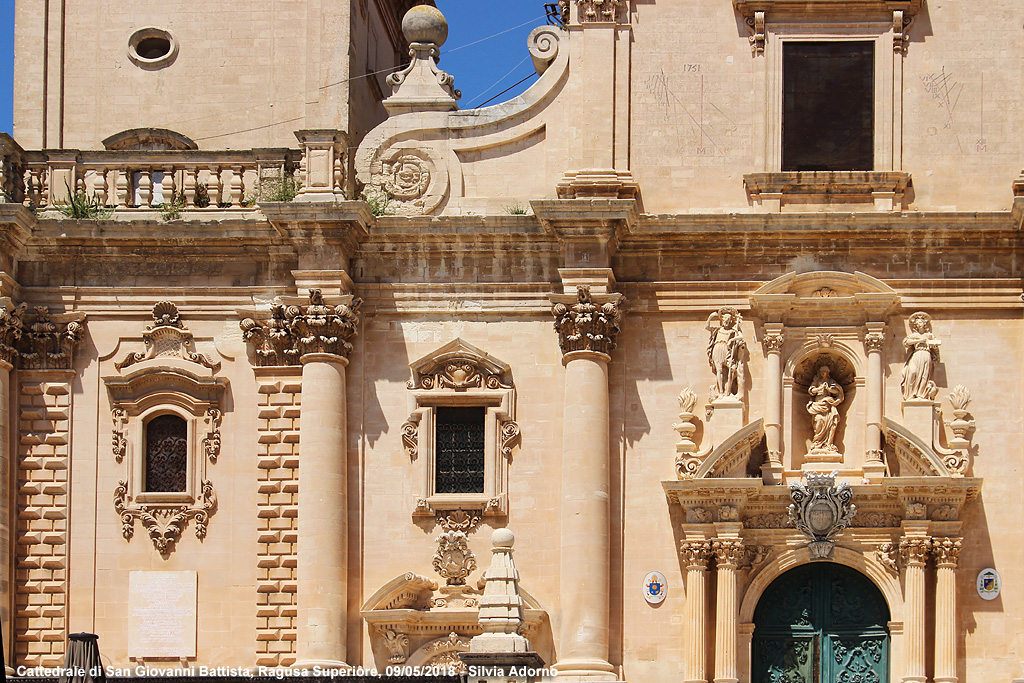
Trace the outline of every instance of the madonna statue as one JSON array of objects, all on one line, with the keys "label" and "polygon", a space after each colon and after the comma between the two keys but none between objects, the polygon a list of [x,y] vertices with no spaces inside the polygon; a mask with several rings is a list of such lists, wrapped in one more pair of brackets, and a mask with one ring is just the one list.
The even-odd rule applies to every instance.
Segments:
[{"label": "madonna statue", "polygon": [[932,332],[930,315],[922,312],[917,312],[910,316],[909,322],[910,332],[903,340],[903,344],[908,354],[907,360],[903,369],[901,385],[904,400],[919,399],[934,399],[938,389],[932,380],[933,366],[939,359],[939,349],[940,341],[935,339]]},{"label": "madonna statue", "polygon": [[808,391],[810,399],[805,407],[812,418],[813,435],[811,453],[833,453],[837,451],[834,441],[840,418],[837,407],[845,401],[844,389],[835,380],[830,377],[830,370],[828,366],[823,364],[818,367],[811,385]]}]

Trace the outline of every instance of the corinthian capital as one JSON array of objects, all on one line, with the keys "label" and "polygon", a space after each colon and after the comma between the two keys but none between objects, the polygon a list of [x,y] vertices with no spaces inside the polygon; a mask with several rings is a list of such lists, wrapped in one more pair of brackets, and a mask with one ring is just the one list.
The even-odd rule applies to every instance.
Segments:
[{"label": "corinthian capital", "polygon": [[899,546],[900,553],[906,565],[911,566],[924,567],[927,561],[928,556],[932,546],[932,538],[925,536],[919,537],[904,537],[900,539]]},{"label": "corinthian capital", "polygon": [[[23,318],[18,347],[21,367],[33,369],[72,369],[72,350],[81,340],[84,335],[83,314],[72,314],[51,315],[47,306],[35,306],[33,314]],[[25,309],[23,305],[19,310]]]},{"label": "corinthian capital", "polygon": [[255,344],[255,359],[258,366],[275,366],[298,365],[302,356],[309,354],[329,354],[347,358],[353,348],[349,340],[356,335],[359,322],[358,312],[363,300],[346,296],[344,302],[334,306],[325,305],[321,289],[310,289],[308,305],[300,306],[274,305],[268,318],[263,319],[245,318],[240,323],[244,339]]},{"label": "corinthian capital", "polygon": [[622,298],[619,294],[601,296],[604,302],[596,301],[591,294],[589,286],[580,285],[577,289],[577,299],[575,303],[556,302],[551,310],[555,318],[554,326],[559,336],[559,343],[563,354],[578,351],[589,351],[608,354],[615,348],[621,317],[620,305]]},{"label": "corinthian capital", "polygon": [[680,546],[680,551],[687,569],[706,569],[711,552],[711,543],[706,541],[684,541]]},{"label": "corinthian capital", "polygon": [[962,545],[962,540],[958,538],[935,538],[932,542],[932,551],[935,561],[937,567],[956,567],[958,563],[958,558]]},{"label": "corinthian capital", "polygon": [[10,365],[16,365],[19,355],[17,347],[23,333],[24,325],[22,319],[22,313],[26,305],[9,310],[5,307],[0,306],[0,360]]},{"label": "corinthian capital", "polygon": [[736,568],[747,559],[746,549],[743,543],[740,539],[717,539],[712,542],[712,549],[718,566]]}]

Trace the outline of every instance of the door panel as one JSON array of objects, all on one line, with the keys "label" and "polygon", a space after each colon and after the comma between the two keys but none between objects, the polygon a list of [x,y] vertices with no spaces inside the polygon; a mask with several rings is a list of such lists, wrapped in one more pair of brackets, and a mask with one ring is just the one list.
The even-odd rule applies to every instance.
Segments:
[{"label": "door panel", "polygon": [[755,629],[753,643],[752,683],[888,683],[888,608],[880,592],[866,577],[844,566],[825,561],[795,568],[776,579],[762,595],[755,613]]}]

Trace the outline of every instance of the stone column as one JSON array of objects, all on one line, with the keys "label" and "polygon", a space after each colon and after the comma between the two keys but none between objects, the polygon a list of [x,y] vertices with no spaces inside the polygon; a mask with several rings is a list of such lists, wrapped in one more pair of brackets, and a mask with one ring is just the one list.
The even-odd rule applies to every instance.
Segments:
[{"label": "stone column", "polygon": [[263,365],[289,365],[297,356],[302,366],[302,389],[299,431],[297,588],[296,601],[297,618],[296,667],[341,666],[346,661],[348,580],[347,555],[347,459],[345,370],[352,347],[348,340],[356,334],[360,301],[349,295],[337,297],[337,305],[326,305],[321,289],[310,289],[308,306],[276,306],[269,320],[242,320],[244,337],[256,344],[256,360]]},{"label": "stone column", "polygon": [[866,394],[866,429],[865,438],[866,456],[863,474],[870,479],[881,478],[885,473],[885,466],[883,458],[883,439],[882,422],[884,381],[882,355],[884,344],[884,323],[868,323],[864,342],[867,353]]},{"label": "stone column", "polygon": [[[0,314],[0,510],[10,510],[12,493],[10,484],[12,477],[11,465],[10,422],[11,409],[10,398],[10,374],[17,357],[17,352],[3,340],[10,328],[4,324],[5,312]],[[11,553],[12,521],[11,514],[0,514],[0,633],[3,639],[3,657],[9,668],[13,661],[13,622],[11,609],[13,598],[12,592],[13,566]]]},{"label": "stone column", "polygon": [[712,542],[712,549],[715,555],[717,576],[715,660],[714,683],[738,683],[737,648],[737,631],[738,615],[737,592],[737,571],[746,551],[742,541],[738,539],[717,539]]},{"label": "stone column", "polygon": [[710,549],[710,543],[703,541],[683,542],[681,549],[686,571],[686,599],[684,617],[686,636],[684,647],[684,683],[707,683],[706,666],[706,572]]},{"label": "stone column", "polygon": [[565,386],[563,426],[560,583],[562,600],[558,647],[559,660],[555,665],[560,678],[595,680],[616,680],[614,668],[609,662],[610,531],[609,428],[608,364],[618,331],[620,294],[603,295],[604,303],[595,302],[587,286],[579,286],[575,304],[555,296],[553,310],[565,367]]},{"label": "stone column", "polygon": [[904,536],[900,541],[900,548],[905,564],[905,670],[903,679],[904,683],[926,683],[926,613],[925,602],[926,580],[926,563],[932,540],[927,536]]},{"label": "stone column", "polygon": [[935,538],[932,546],[936,567],[935,642],[934,683],[957,683],[957,652],[956,648],[957,632],[956,593],[955,572],[962,543],[960,538]]},{"label": "stone column", "polygon": [[768,460],[762,467],[763,481],[767,484],[779,483],[782,479],[783,466],[782,459],[782,429],[781,425],[782,407],[782,361],[781,352],[784,342],[783,325],[779,323],[767,323],[764,327],[763,343],[767,356],[765,371],[765,432],[768,455]]}]

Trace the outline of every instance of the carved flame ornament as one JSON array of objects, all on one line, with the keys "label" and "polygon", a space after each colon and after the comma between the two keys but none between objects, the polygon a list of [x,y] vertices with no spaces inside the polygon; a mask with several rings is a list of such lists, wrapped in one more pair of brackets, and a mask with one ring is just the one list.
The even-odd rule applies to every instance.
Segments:
[{"label": "carved flame ornament", "polygon": [[827,559],[832,556],[834,545],[833,538],[849,525],[856,512],[856,506],[851,503],[853,493],[848,483],[835,484],[836,471],[830,474],[808,472],[806,476],[807,484],[794,483],[790,485],[790,496],[794,503],[789,506],[789,518],[796,529],[812,540],[809,547],[813,559]]}]

